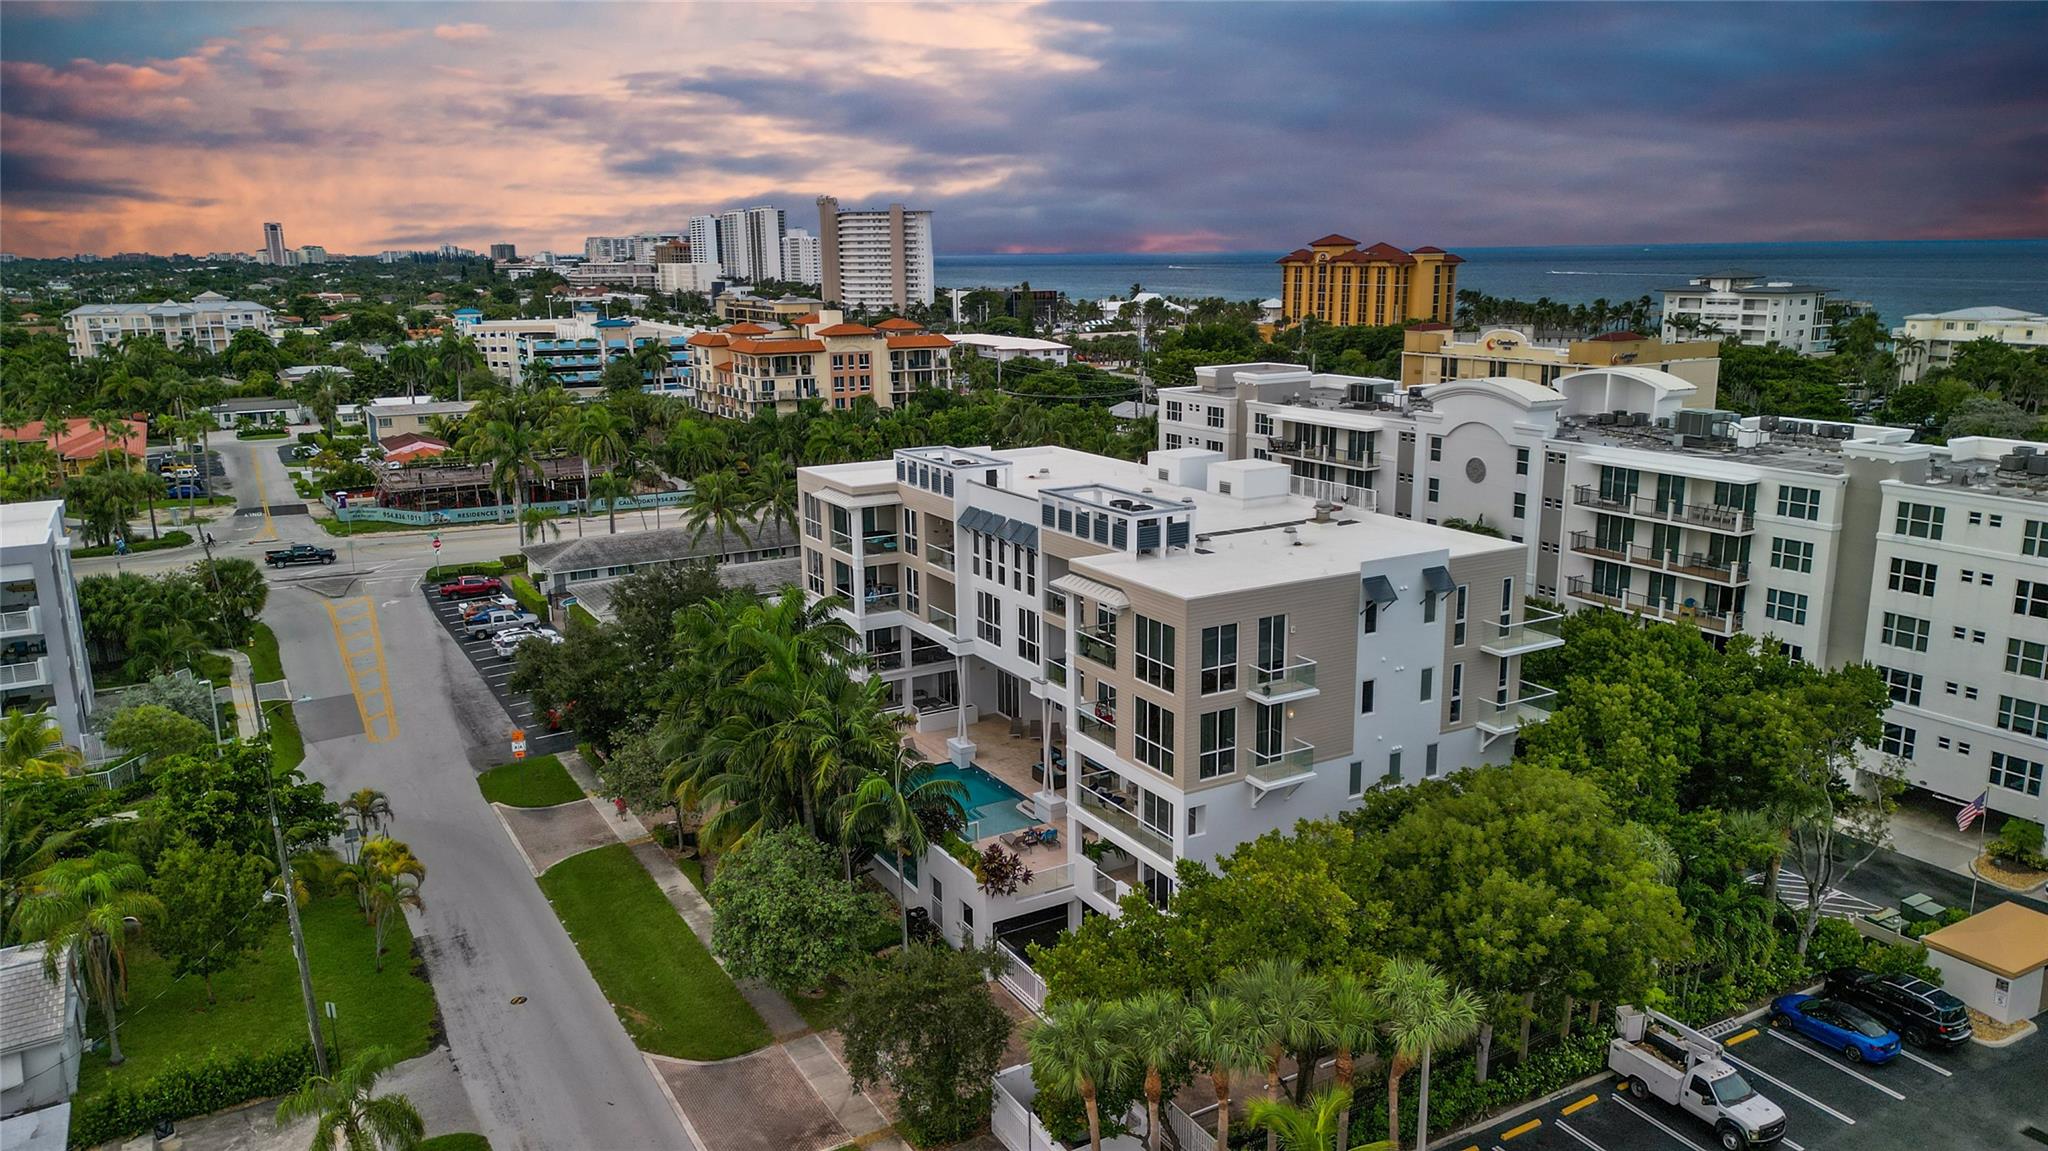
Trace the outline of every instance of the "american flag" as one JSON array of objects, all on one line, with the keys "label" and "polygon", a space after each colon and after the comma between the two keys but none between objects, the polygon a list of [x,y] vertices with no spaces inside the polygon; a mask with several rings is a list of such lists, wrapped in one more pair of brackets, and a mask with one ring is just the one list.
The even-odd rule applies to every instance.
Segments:
[{"label": "american flag", "polygon": [[1987,812],[1988,788],[1984,793],[1961,808],[1955,818],[1959,830],[1967,831],[1972,824]]}]

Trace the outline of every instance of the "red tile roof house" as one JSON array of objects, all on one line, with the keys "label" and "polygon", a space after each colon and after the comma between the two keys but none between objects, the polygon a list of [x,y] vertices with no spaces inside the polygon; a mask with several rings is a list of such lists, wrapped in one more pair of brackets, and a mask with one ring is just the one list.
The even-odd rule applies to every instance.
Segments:
[{"label": "red tile roof house", "polygon": [[130,433],[124,441],[117,435],[111,436],[95,427],[89,419],[81,417],[67,420],[61,428],[46,432],[43,421],[32,421],[18,428],[0,427],[0,439],[19,441],[42,441],[58,456],[67,474],[77,474],[109,451],[125,453],[133,466],[140,466],[146,454],[147,425],[143,420],[127,419],[119,421]]}]

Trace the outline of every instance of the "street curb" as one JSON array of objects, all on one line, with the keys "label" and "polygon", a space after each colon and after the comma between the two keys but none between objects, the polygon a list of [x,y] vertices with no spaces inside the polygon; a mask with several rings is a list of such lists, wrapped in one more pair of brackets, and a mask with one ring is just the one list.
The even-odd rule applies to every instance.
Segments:
[{"label": "street curb", "polygon": [[505,817],[504,806],[495,802],[491,802],[491,807],[501,826],[528,868],[530,873],[536,880],[542,876],[542,872],[537,869]]},{"label": "street curb", "polygon": [[661,1057],[642,1051],[643,1062],[654,1079],[658,1089],[668,1101],[675,1115],[681,1124],[692,1146],[701,1149],[707,1146],[695,1128],[662,1074],[655,1060]]},{"label": "street curb", "polygon": [[2012,886],[1979,870],[1977,866],[1978,860],[1974,859],[1969,863],[1970,873],[1977,879],[2007,893],[2040,898],[2044,893],[2044,888],[2048,886],[2038,882],[2021,887]]},{"label": "street curb", "polygon": [[2036,1033],[2039,1029],[2038,1025],[2029,1020],[2025,1027],[2011,1035],[1995,1040],[1986,1039],[1976,1035],[1973,1030],[1972,1042],[1985,1047],[1995,1049],[2001,1049],[2012,1045]]}]

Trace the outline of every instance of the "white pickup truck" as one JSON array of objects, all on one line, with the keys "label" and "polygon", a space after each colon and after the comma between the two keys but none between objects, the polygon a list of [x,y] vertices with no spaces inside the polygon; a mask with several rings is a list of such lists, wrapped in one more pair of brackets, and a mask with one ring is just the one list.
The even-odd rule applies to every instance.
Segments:
[{"label": "white pickup truck", "polygon": [[1786,1133],[1786,1115],[1776,1104],[1756,1092],[1733,1065],[1723,1058],[1722,1044],[1660,1013],[1622,1006],[1618,1012],[1620,1036],[1610,1042],[1608,1064],[1638,1101],[1654,1097],[1711,1125],[1721,1146],[1728,1151],[1774,1144]]}]

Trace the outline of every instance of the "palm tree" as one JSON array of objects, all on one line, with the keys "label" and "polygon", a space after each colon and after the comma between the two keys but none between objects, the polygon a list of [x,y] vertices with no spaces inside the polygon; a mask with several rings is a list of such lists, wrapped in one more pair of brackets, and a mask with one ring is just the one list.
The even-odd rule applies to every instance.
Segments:
[{"label": "palm tree", "polygon": [[[557,510],[534,506],[529,506],[520,512],[519,519],[523,540],[529,542],[543,537],[558,538],[561,530],[557,521],[562,514]],[[579,531],[581,522],[579,518]]]},{"label": "palm tree", "polygon": [[393,811],[387,796],[380,789],[362,788],[349,795],[341,804],[344,814],[354,819],[359,833],[367,843],[373,831],[380,830],[385,821],[393,818]]},{"label": "palm tree", "polygon": [[[897,874],[902,875],[905,857],[920,858],[930,845],[919,812],[933,801],[953,803],[963,816],[966,792],[960,781],[933,776],[930,765],[907,746],[899,744],[886,771],[869,774],[852,792],[842,823],[842,837],[850,843],[867,834],[875,834],[895,856]],[[907,892],[902,902],[902,946],[909,947]]]},{"label": "palm tree", "polygon": [[1264,1059],[1261,1021],[1245,1002],[1231,995],[1212,992],[1189,1008],[1185,1025],[1190,1056],[1208,1067],[1217,1101],[1216,1147],[1228,1147],[1232,1096],[1231,1079],[1235,1073],[1263,1069]]},{"label": "palm tree", "polygon": [[[616,502],[633,496],[633,485],[631,479],[616,472],[608,472],[594,477],[589,481],[588,491],[591,498],[603,501],[606,507],[608,522],[608,534],[616,534]],[[581,521],[579,517],[579,535],[581,531]]]},{"label": "palm tree", "polygon": [[392,919],[406,907],[423,908],[419,891],[426,877],[426,868],[404,843],[380,835],[365,841],[356,863],[337,870],[337,881],[356,890],[359,902],[372,929],[376,969],[381,971],[385,936]]},{"label": "palm tree", "polygon": [[1162,1141],[1161,1104],[1163,1093],[1162,1067],[1175,1063],[1185,1046],[1186,1007],[1179,994],[1170,990],[1160,989],[1146,992],[1120,1003],[1115,1009],[1118,1038],[1132,1063],[1145,1069],[1143,1088],[1147,1106],[1147,1143],[1150,1151],[1159,1151]]},{"label": "palm tree", "polygon": [[428,352],[423,346],[411,343],[403,343],[391,351],[387,362],[392,375],[405,381],[408,399],[416,396],[420,388],[425,385],[432,370],[432,362]]},{"label": "palm tree", "polygon": [[725,429],[702,418],[691,418],[679,422],[670,428],[663,444],[664,454],[671,470],[687,479],[727,466],[730,458],[728,438]]},{"label": "palm tree", "polygon": [[744,543],[749,538],[741,525],[747,499],[737,475],[729,469],[700,476],[695,481],[686,512],[686,524],[693,531],[692,542],[699,541],[706,531],[715,529],[718,543],[716,562],[722,562],[726,553],[725,540],[728,532],[738,535]]},{"label": "palm tree", "polygon": [[17,920],[24,937],[40,939],[45,944],[44,967],[46,976],[56,978],[60,959],[79,964],[105,1018],[111,1065],[120,1065],[125,1059],[119,1044],[117,1008],[125,989],[125,950],[132,923],[140,925],[162,918],[162,904],[144,889],[148,876],[132,856],[101,850],[88,857],[59,860],[38,873],[34,889],[17,908]]},{"label": "palm tree", "polygon": [[639,345],[633,350],[631,361],[637,369],[650,376],[655,385],[661,385],[672,368],[673,354],[665,338],[657,336],[649,339]]},{"label": "palm tree", "polygon": [[[1250,1005],[1260,1024],[1260,1042],[1265,1051],[1264,1065],[1268,1099],[1280,1098],[1280,1062],[1283,1056],[1292,1053],[1297,1061],[1297,1094],[1305,1100],[1308,1081],[1313,1078],[1315,1052],[1322,1046],[1330,1029],[1327,982],[1303,971],[1293,958],[1275,957],[1233,976],[1230,991]],[[1273,1151],[1277,1137],[1269,1131],[1268,1151]]]},{"label": "palm tree", "polygon": [[1102,1151],[1098,1094],[1099,1084],[1117,1079],[1126,1068],[1126,1056],[1113,1035],[1116,1028],[1115,1009],[1091,1001],[1077,1000],[1051,1006],[1045,1018],[1026,1034],[1034,1081],[1080,1098],[1088,1124],[1091,1151]]},{"label": "palm tree", "polygon": [[794,465],[785,457],[775,457],[762,462],[749,478],[749,513],[764,526],[780,523],[791,536],[795,534],[799,503],[799,495]]},{"label": "palm tree", "polygon": [[410,1151],[419,1145],[424,1135],[424,1122],[412,1102],[402,1094],[372,1095],[375,1081],[397,1061],[389,1048],[367,1048],[332,1076],[316,1076],[279,1104],[274,1120],[281,1126],[310,1116],[316,1119],[309,1151]]},{"label": "palm tree", "polygon": [[1351,1114],[1351,1098],[1354,1082],[1356,1054],[1373,1052],[1385,1014],[1381,1004],[1368,984],[1351,972],[1339,971],[1329,977],[1330,1039],[1335,1049],[1334,1072],[1334,1087],[1345,1092],[1345,1104],[1339,1128],[1349,1138]]},{"label": "palm tree", "polygon": [[1395,957],[1385,963],[1375,986],[1386,1010],[1386,1031],[1394,1053],[1388,1069],[1389,1142],[1399,1149],[1399,1080],[1419,1062],[1422,1068],[1417,1125],[1417,1148],[1427,1148],[1428,1097],[1431,1056],[1435,1047],[1459,1044],[1477,1031],[1483,1012],[1479,997],[1467,988],[1453,988],[1437,969],[1425,961]]},{"label": "palm tree", "polygon": [[[584,489],[583,508],[586,516],[592,492],[592,459],[608,470],[628,452],[627,428],[607,404],[597,403],[562,410],[560,432],[562,440],[581,458]],[[584,515],[578,516],[578,535],[582,536]]]},{"label": "palm tree", "polygon": [[517,404],[504,405],[504,414],[467,427],[457,447],[470,461],[486,465],[491,471],[493,489],[508,496],[514,522],[519,519],[527,476],[540,468],[538,453],[542,445],[541,430]]},{"label": "palm tree", "polygon": [[82,764],[82,756],[78,750],[66,745],[62,728],[47,709],[10,712],[0,716],[0,779],[21,776],[61,776],[70,774]]},{"label": "palm tree", "polygon": [[[1349,1136],[1346,1124],[1351,1108],[1351,1092],[1348,1088],[1333,1087],[1315,1096],[1306,1106],[1263,1099],[1253,1099],[1246,1110],[1250,1126],[1266,1129],[1291,1151],[1345,1151]],[[1391,1145],[1383,1141],[1356,1147],[1351,1151],[1383,1151]]]}]

